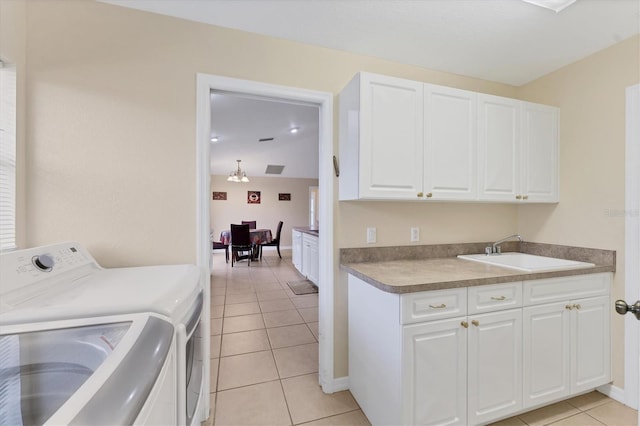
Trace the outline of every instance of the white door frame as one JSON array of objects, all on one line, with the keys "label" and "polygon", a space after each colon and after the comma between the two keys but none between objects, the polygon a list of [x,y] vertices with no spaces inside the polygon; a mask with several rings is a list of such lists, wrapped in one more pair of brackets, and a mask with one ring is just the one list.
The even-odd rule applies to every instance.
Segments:
[{"label": "white door frame", "polygon": [[[333,169],[333,94],[329,93],[269,84],[253,81],[199,73],[197,77],[196,147],[197,195],[197,263],[203,272],[203,282],[208,283],[205,290],[205,300],[209,302],[210,272],[210,236],[210,144],[211,90],[280,99],[286,101],[303,102],[319,106],[319,197],[322,201],[318,207],[320,228],[319,235],[319,381],[324,392],[331,393],[341,389],[334,379],[334,326],[333,301],[334,297],[333,208],[334,192]],[[205,318],[210,315],[210,307],[206,307]],[[207,346],[205,359],[209,358]],[[205,377],[209,377],[208,364],[207,369]],[[208,328],[209,321],[204,321]],[[208,336],[210,330],[205,330]]]},{"label": "white door frame", "polygon": [[[628,304],[640,299],[640,84],[630,87],[626,88],[626,137],[625,164],[626,168],[625,197],[626,201],[625,212],[625,299]],[[624,403],[638,410],[640,403],[640,322],[629,312],[625,317],[625,383],[624,387],[625,399]]]}]

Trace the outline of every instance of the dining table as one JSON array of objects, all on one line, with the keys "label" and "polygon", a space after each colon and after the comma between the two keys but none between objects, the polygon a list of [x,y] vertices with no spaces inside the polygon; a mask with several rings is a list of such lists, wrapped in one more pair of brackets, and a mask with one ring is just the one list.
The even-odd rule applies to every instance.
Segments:
[{"label": "dining table", "polygon": [[[258,260],[260,256],[261,244],[269,243],[273,240],[271,229],[250,229],[250,238],[251,242],[254,246],[252,257],[253,260]],[[220,235],[220,242],[225,245],[231,245],[231,230],[223,230]]]},{"label": "dining table", "polygon": [[[250,239],[253,244],[257,245],[269,243],[273,240],[271,229],[251,229],[250,232]],[[220,241],[225,245],[231,245],[231,234],[230,230],[223,230],[220,235]]]}]

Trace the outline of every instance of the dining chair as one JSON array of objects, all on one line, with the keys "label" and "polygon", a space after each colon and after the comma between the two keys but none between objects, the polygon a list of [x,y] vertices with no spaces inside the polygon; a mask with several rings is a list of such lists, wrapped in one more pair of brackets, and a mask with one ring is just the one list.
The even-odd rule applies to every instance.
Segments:
[{"label": "dining chair", "polygon": [[241,224],[248,224],[250,230],[253,230],[257,228],[257,221],[242,221]]},{"label": "dining chair", "polygon": [[225,258],[227,264],[229,261],[229,254],[228,245],[226,245],[221,242],[213,241],[212,244],[212,250],[220,250],[220,249],[225,251]]},{"label": "dining chair", "polygon": [[229,261],[229,254],[228,245],[225,244],[219,241],[214,241],[213,238],[213,229],[210,234],[210,239],[212,246],[212,251],[215,250],[225,250],[225,258],[227,264]]},{"label": "dining chair", "polygon": [[282,230],[283,225],[283,221],[279,221],[277,228],[276,235],[276,237],[270,242],[261,244],[260,251],[260,260],[262,257],[262,247],[265,246],[275,246],[277,249],[278,254],[281,259],[282,257],[280,251],[281,232]]},{"label": "dining chair", "polygon": [[[251,260],[253,253],[253,246],[250,237],[249,225],[245,224],[244,225],[230,224],[231,240],[231,262],[233,268],[234,262],[244,259],[248,259],[248,266],[250,266]],[[247,253],[244,255],[240,254],[242,253]]]}]

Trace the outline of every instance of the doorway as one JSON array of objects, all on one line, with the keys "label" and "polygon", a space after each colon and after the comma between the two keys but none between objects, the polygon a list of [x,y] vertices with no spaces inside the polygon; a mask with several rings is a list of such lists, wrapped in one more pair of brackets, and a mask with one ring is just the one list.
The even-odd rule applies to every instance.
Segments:
[{"label": "doorway", "polygon": [[[211,108],[210,95],[212,91],[247,96],[255,96],[291,102],[302,102],[317,106],[319,111],[319,168],[318,172],[319,190],[319,199],[324,200],[318,207],[318,219],[323,225],[319,231],[319,287],[323,290],[319,294],[319,382],[324,392],[329,393],[340,390],[334,379],[333,299],[334,295],[333,283],[334,269],[333,212],[334,187],[333,172],[333,95],[328,93],[205,74],[197,74],[196,111],[196,128],[197,230],[197,263],[201,270],[202,281],[205,285],[205,300],[210,300],[210,251],[209,244],[210,208],[209,198],[211,193],[210,178],[210,126]],[[210,316],[210,306],[207,305],[203,315]],[[206,348],[205,360],[209,358],[208,348]],[[204,332],[209,334],[211,329],[207,328]],[[209,376],[209,364],[205,376]]]}]

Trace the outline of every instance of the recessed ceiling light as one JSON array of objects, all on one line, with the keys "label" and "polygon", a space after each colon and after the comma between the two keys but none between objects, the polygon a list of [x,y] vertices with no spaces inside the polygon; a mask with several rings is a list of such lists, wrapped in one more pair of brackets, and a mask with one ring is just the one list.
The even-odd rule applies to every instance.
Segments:
[{"label": "recessed ceiling light", "polygon": [[545,8],[555,11],[557,13],[561,11],[575,2],[577,0],[522,0],[528,3],[533,4]]},{"label": "recessed ceiling light", "polygon": [[216,136],[212,136],[214,137],[211,137],[210,141],[213,142],[218,142],[219,140],[220,139]]},{"label": "recessed ceiling light", "polygon": [[300,128],[298,127],[293,127],[288,131],[292,134],[295,134],[299,132]]}]

